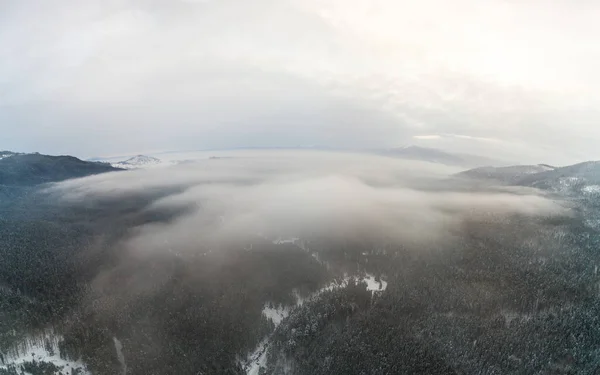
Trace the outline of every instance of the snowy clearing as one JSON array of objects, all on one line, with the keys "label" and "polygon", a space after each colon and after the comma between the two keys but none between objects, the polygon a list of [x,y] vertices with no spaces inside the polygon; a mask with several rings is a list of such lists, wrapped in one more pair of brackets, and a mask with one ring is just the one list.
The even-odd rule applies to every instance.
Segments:
[{"label": "snowy clearing", "polygon": [[78,370],[80,375],[91,375],[84,363],[80,361],[72,361],[61,358],[58,344],[62,340],[62,336],[55,335],[51,330],[42,335],[34,336],[24,340],[6,353],[2,353],[2,360],[0,363],[0,369],[8,370],[12,366],[18,367],[27,362],[44,362],[51,363],[67,373],[71,373],[72,369],[76,371]]}]

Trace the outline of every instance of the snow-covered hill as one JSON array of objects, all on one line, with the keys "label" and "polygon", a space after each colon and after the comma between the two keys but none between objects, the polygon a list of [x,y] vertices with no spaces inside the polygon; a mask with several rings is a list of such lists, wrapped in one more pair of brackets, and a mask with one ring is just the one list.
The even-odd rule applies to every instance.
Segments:
[{"label": "snow-covered hill", "polygon": [[149,168],[159,166],[168,165],[171,163],[161,161],[160,159],[154,157],[143,155],[137,155],[133,157],[126,160],[115,163],[112,163],[112,166],[116,168],[126,169],[130,169]]}]

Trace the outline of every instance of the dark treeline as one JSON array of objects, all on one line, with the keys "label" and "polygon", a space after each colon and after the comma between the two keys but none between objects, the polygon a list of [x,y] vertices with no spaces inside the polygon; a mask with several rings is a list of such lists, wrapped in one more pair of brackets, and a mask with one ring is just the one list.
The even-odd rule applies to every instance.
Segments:
[{"label": "dark treeline", "polygon": [[84,161],[72,156],[52,156],[33,153],[35,154],[18,154],[6,158],[0,159],[0,186],[32,186],[45,183],[61,181],[72,178],[80,177],[120,170],[116,168],[113,168],[110,164]]}]

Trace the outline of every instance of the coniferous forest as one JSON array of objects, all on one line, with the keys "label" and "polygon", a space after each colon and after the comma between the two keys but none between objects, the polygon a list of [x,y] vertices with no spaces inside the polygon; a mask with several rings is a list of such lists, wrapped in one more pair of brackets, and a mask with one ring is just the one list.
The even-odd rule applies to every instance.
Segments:
[{"label": "coniferous forest", "polygon": [[[32,162],[17,156],[0,161],[0,171],[9,159],[13,169],[3,173],[0,206],[0,374],[233,374],[360,374],[592,374],[600,372],[600,228],[595,224],[600,214],[596,196],[581,185],[555,185],[564,175],[542,174],[531,184],[531,175],[521,186],[541,189],[546,199],[563,207],[553,214],[514,210],[480,211],[447,205],[442,208],[461,218],[444,229],[443,240],[423,240],[396,226],[387,235],[354,228],[350,231],[304,231],[301,238],[273,238],[261,233],[228,232],[217,240],[201,227],[206,221],[194,221],[192,226],[180,224],[182,219],[203,211],[202,220],[213,220],[211,202],[191,206],[188,201],[158,204],[196,189],[210,189],[214,181],[187,181],[154,188],[129,190],[116,194],[92,194],[76,199],[63,198],[86,185],[51,185],[26,174],[43,171],[56,181],[89,173],[93,187],[105,173],[117,179],[139,171],[116,171],[106,165],[84,162],[71,165],[71,160],[35,155],[36,169],[19,167]],[[444,187],[423,189],[433,195],[485,192],[500,185],[462,176],[451,176]],[[244,189],[250,189],[257,182],[245,177],[224,182]],[[405,220],[407,227],[421,220],[413,209]],[[236,163],[231,160],[210,160],[205,163]],[[179,225],[183,230],[161,231]]]}]

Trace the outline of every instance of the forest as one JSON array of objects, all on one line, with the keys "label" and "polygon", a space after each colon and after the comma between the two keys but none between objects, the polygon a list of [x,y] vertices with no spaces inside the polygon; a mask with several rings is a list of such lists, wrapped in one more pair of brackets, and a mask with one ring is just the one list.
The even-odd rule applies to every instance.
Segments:
[{"label": "forest", "polygon": [[[187,191],[184,185],[74,201],[59,199],[48,185],[12,187],[28,191],[17,199],[3,200],[0,233],[2,260],[0,267],[0,374],[190,374],[447,374],[484,373],[489,374],[589,374],[600,372],[600,277],[598,273],[600,232],[590,222],[598,213],[588,194],[556,197],[571,208],[568,214],[540,215],[506,212],[464,215],[441,241],[418,241],[413,238],[375,237],[358,232],[342,237],[322,233],[306,234],[302,239],[274,240],[257,234],[229,236],[225,242],[202,237],[183,243],[170,242],[166,237],[132,248],[141,228],[159,228],[177,223],[193,210],[189,205],[159,206],[154,203]],[[32,358],[9,362],[38,347],[47,347],[46,353],[55,352],[56,361]],[[283,308],[286,314],[276,321],[264,314],[266,306]],[[246,359],[263,343],[258,367]],[[369,274],[380,287],[372,291],[363,280]],[[57,366],[59,358],[72,366]]]}]

